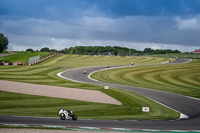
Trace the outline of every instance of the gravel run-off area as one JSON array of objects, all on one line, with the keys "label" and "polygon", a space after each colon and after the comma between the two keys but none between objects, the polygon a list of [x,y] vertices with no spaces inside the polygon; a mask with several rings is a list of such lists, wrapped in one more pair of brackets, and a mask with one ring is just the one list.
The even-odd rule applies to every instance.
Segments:
[{"label": "gravel run-off area", "polygon": [[99,91],[93,90],[88,90],[73,88],[60,87],[54,86],[42,85],[38,85],[34,84],[17,82],[0,80],[0,90],[3,91],[19,93],[26,94],[42,96],[45,96],[59,98],[71,99],[75,100],[93,102],[110,104],[121,105],[121,103],[115,99]]}]

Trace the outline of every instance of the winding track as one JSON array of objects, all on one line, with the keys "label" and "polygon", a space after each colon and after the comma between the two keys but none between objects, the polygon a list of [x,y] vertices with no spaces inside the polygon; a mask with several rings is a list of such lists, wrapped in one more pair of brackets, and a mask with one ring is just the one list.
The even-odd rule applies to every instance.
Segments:
[{"label": "winding track", "polygon": [[[93,72],[105,69],[105,67],[89,67],[85,68],[81,68],[71,69],[59,74],[63,77],[74,81],[100,85],[105,87],[106,85],[111,87],[118,88],[126,90],[146,96],[175,110],[190,117],[186,120],[164,121],[122,121],[100,120],[91,120],[65,121],[61,121],[55,118],[42,118],[26,117],[22,117],[0,116],[0,123],[25,124],[39,124],[44,125],[67,126],[77,126],[98,127],[102,127],[125,128],[150,129],[173,130],[200,130],[200,100],[175,94],[160,91],[142,88],[119,85],[101,82],[99,81],[91,80],[88,75]],[[180,59],[171,63],[184,63],[189,61],[189,59]],[[86,70],[88,74],[81,74]],[[109,68],[114,68],[118,66],[113,66]]]},{"label": "winding track", "polygon": [[[166,92],[149,89],[141,88],[137,87],[133,87],[122,85],[118,85],[110,83],[101,82],[96,80],[91,79],[90,76],[93,72],[100,71],[106,69],[103,65],[102,67],[88,67],[71,69],[61,73],[60,74],[63,78],[67,78],[67,79],[79,82],[93,84],[104,86],[108,86],[116,88],[118,88],[126,90],[143,95],[152,99],[169,107],[175,110],[192,118],[200,117],[200,100],[187,97],[180,95],[170,93]],[[189,61],[189,59],[184,58],[180,58],[182,59],[176,60],[171,64],[178,63],[184,63]],[[131,67],[129,66],[111,66],[109,69],[120,67]],[[82,75],[83,71],[87,71],[87,74],[83,74]]]}]

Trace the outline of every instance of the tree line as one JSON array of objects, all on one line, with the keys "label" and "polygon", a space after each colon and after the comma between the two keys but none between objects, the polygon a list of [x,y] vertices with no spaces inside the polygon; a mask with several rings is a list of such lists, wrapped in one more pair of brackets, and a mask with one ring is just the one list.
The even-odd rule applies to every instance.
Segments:
[{"label": "tree line", "polygon": [[118,55],[122,56],[135,55],[140,55],[149,54],[147,55],[154,54],[160,54],[177,53],[182,53],[178,50],[173,50],[167,49],[163,50],[161,49],[157,49],[155,50],[150,48],[146,48],[142,51],[130,48],[123,47],[117,46],[112,46],[114,47],[108,46],[77,46],[76,47],[72,47],[61,50],[60,52],[68,54],[88,55]]},{"label": "tree line", "polygon": [[[118,55],[123,56],[132,55],[136,55],[153,54],[159,54],[176,53],[182,53],[178,50],[176,50],[164,49],[166,50],[158,49],[155,50],[150,48],[145,48],[143,51],[137,50],[130,48],[123,47],[117,46],[83,46],[76,46],[74,47],[66,48],[62,50],[50,49],[47,47],[42,48],[40,51],[43,52],[50,52],[61,53],[70,54],[87,55]],[[0,33],[0,53],[8,49],[8,45],[9,41],[8,41],[7,37],[5,37],[3,33]],[[34,50],[30,48],[25,51],[35,52],[34,51]]]},{"label": "tree line", "polygon": [[[66,48],[62,50],[50,49],[47,47],[42,48],[40,51],[41,52],[49,52],[62,53],[69,54],[86,55],[113,55],[117,56],[117,55],[121,56],[136,55],[140,55],[149,54],[147,55],[156,54],[160,54],[177,53],[182,53],[178,50],[173,50],[167,49],[163,50],[161,49],[157,49],[155,50],[150,48],[146,48],[142,51],[129,48],[117,46],[112,46],[114,47],[108,46],[76,46],[74,47]],[[34,50],[30,48],[25,51],[30,51],[34,52]]]}]

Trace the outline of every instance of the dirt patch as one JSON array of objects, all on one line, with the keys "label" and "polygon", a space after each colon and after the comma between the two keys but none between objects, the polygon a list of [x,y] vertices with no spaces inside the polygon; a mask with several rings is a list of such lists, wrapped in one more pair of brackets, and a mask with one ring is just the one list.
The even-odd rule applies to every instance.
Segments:
[{"label": "dirt patch", "polygon": [[74,88],[69,88],[53,86],[42,85],[38,85],[34,84],[17,82],[0,80],[0,90],[4,91],[20,93],[24,94],[28,94],[41,96],[45,96],[59,98],[71,99],[75,100],[93,102],[110,104],[121,105],[121,103],[115,99],[99,91],[91,90],[86,90]]}]

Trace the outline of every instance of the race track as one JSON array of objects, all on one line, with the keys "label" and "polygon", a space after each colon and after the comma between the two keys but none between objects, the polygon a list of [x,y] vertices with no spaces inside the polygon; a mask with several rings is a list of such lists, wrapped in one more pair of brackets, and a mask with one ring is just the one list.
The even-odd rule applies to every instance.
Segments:
[{"label": "race track", "polygon": [[[200,100],[187,97],[180,95],[170,93],[166,92],[149,89],[142,88],[136,87],[132,87],[123,85],[119,85],[108,83],[97,81],[90,78],[89,78],[91,73],[102,70],[106,69],[105,66],[101,66],[103,67],[89,67],[81,68],[71,69],[59,74],[64,78],[66,78],[75,81],[85,83],[94,84],[104,86],[108,86],[116,88],[118,88],[126,90],[143,95],[154,100],[167,106],[175,110],[192,118],[200,117]],[[180,59],[173,62],[171,63],[184,63],[189,61],[189,59],[181,59],[183,58]],[[118,67],[131,67],[129,66],[110,66],[109,70],[110,69]],[[87,74],[82,74],[84,70],[85,72],[86,70]]]},{"label": "race track", "polygon": [[[103,67],[92,67],[82,68],[70,69],[66,71],[59,74],[61,77],[72,80],[78,82],[82,82],[91,84],[95,84],[103,86],[108,86],[122,89],[126,90],[143,95],[154,100],[183,114],[187,115],[190,118],[188,119],[164,121],[158,120],[160,121],[123,121],[101,120],[76,120],[78,121],[67,120],[63,121],[55,118],[40,118],[32,117],[4,116],[0,116],[0,123],[21,124],[37,124],[44,125],[67,126],[81,126],[88,127],[121,128],[126,128],[133,129],[131,128],[142,129],[149,129],[172,130],[200,130],[200,100],[188,97],[170,93],[142,88],[119,85],[107,83],[96,81],[89,78],[90,73],[104,69],[105,69],[104,65]],[[184,63],[189,61],[189,59],[180,59],[171,63]],[[83,74],[83,71],[87,71],[87,74]],[[109,68],[120,67],[118,66],[113,66]]]}]

